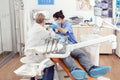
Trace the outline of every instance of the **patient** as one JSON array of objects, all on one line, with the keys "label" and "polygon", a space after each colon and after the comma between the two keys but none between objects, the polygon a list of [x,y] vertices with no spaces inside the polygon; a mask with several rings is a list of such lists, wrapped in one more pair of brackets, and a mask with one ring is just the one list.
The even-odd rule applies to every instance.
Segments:
[{"label": "patient", "polygon": [[[42,13],[38,13],[36,16],[36,20],[35,18],[36,22],[33,26],[28,32],[27,36],[27,40],[25,46],[27,48],[37,47],[42,46],[46,44],[45,40],[51,37],[50,32],[47,30],[46,29],[44,26],[45,22],[45,17]],[[52,63],[53,63],[52,60],[50,65],[49,65],[50,67],[45,68],[44,73],[44,77],[41,78],[44,80],[53,80],[54,74],[54,65]],[[35,80],[34,76],[33,78],[32,76],[31,80]],[[43,58],[45,59],[45,57],[41,57],[40,59],[44,59]],[[30,53],[26,54],[28,53],[25,54],[27,55]],[[50,63],[49,61],[48,65],[49,63]]]},{"label": "patient", "polygon": [[[69,69],[72,75],[75,79],[81,79],[79,80],[86,78],[87,78],[87,77],[86,73],[79,68],[76,64],[72,58],[72,57],[76,58],[86,71],[90,76],[96,78],[104,75],[110,71],[111,67],[109,66],[96,66],[93,64],[92,63],[84,53],[79,49],[76,49],[72,51],[70,55],[71,56],[69,56],[66,58],[61,59],[63,60],[63,61]],[[72,28],[72,24],[67,20],[64,19],[65,17],[63,13],[61,12],[63,11],[59,11],[55,13],[54,12],[53,17],[56,22],[56,24],[54,24],[51,26],[53,30],[57,31],[56,30],[57,28],[58,32],[55,32],[58,34],[62,36],[68,36],[68,40],[69,42],[67,43],[72,44],[76,44],[77,42],[75,39]]]}]

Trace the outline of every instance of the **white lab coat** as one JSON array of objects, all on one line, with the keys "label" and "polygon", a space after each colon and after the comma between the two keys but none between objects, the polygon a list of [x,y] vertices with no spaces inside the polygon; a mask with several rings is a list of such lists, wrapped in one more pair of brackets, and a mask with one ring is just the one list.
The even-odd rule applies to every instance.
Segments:
[{"label": "white lab coat", "polygon": [[[46,49],[45,48],[46,45],[45,40],[51,36],[53,36],[55,35],[51,35],[50,32],[51,31],[45,30],[47,29],[39,24],[35,23],[32,28],[28,31],[27,35],[27,39],[25,45],[25,54],[28,58],[34,62],[35,60],[35,62],[39,62],[44,60],[47,58],[42,54],[44,53]],[[54,64],[51,60],[47,63],[47,65],[48,67]],[[37,56],[36,53],[39,53]]]},{"label": "white lab coat", "polygon": [[27,36],[27,40],[25,45],[27,48],[36,47],[41,45],[41,46],[45,44],[45,39],[49,38],[50,36],[50,32],[48,31],[43,27],[39,24],[35,23],[32,28],[28,31]]}]

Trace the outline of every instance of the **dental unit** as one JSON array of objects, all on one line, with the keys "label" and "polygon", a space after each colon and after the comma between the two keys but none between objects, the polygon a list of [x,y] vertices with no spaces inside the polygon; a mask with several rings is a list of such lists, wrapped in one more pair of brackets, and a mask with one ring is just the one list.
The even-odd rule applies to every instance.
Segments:
[{"label": "dental unit", "polygon": [[[66,45],[66,50],[64,54],[56,53],[64,46],[62,46],[58,43],[59,41],[59,39],[48,40],[47,43],[48,43],[45,50],[43,52],[44,57],[45,57],[47,58],[39,62],[31,61],[26,61],[26,57],[21,58],[21,62],[25,63],[25,64],[16,70],[14,72],[18,75],[27,76],[25,75],[30,76],[31,76],[31,77],[39,75],[40,76],[42,75],[42,71],[43,71],[45,67],[46,69],[48,63],[51,59],[52,58],[64,58],[69,56],[71,51],[75,49],[86,47],[93,45],[99,44],[103,42],[107,42],[107,41],[111,43],[112,43],[112,49],[116,49],[116,37],[115,35],[111,35],[105,36],[103,37],[95,34],[95,35],[93,34],[95,39],[93,39],[77,43],[78,44],[74,44]],[[41,48],[39,47],[34,47],[30,49],[31,51],[31,49],[35,51],[36,52],[31,52],[31,54],[36,55],[37,52],[37,56],[41,55]],[[116,28],[115,26],[108,22],[105,22],[108,24],[112,26],[113,27],[106,27],[109,28],[114,29],[120,31],[120,29]],[[34,70],[31,71],[31,74],[29,70],[26,70],[26,73],[25,70],[24,72],[25,68],[31,67],[28,65],[34,65],[30,68]],[[98,62],[96,63],[98,66],[99,62],[99,59],[98,57],[96,61]],[[92,57],[94,58],[97,56]],[[98,56],[99,58],[99,53]],[[29,50],[28,48],[27,50]]]},{"label": "dental unit", "polygon": [[[42,54],[44,54],[45,59],[41,59],[43,60],[39,62],[40,61],[36,62],[31,60],[27,60],[27,57],[20,58],[22,59],[20,61],[24,63],[25,63],[25,64],[16,70],[14,71],[17,75],[28,76],[32,77],[35,76],[39,75],[40,77],[42,74],[42,72],[47,66],[48,65],[50,64],[48,63],[51,59],[52,58],[64,58],[69,56],[71,51],[75,49],[87,47],[94,45],[101,44],[99,43],[106,42],[110,42],[112,45],[111,44],[112,48],[112,49],[116,49],[116,36],[114,35],[110,35],[102,37],[102,36],[95,34],[91,34],[94,35],[94,39],[89,40],[77,43],[78,44],[74,44],[66,45],[66,50],[64,54],[56,53],[64,46],[62,46],[58,43],[59,41],[59,39],[54,38],[53,40],[49,39],[50,40],[46,40],[47,44],[46,47],[44,46],[43,45],[41,49],[41,47],[34,47],[29,49],[29,48],[26,50],[31,50],[31,52],[29,52],[30,54],[37,56],[39,59],[39,56],[41,56],[41,52],[43,52]],[[101,18],[96,18],[99,19],[95,21],[99,21],[94,23],[98,24],[94,26],[100,28],[101,28],[101,26],[105,27],[102,25],[104,21],[106,23],[109,25],[113,27],[106,27],[109,28],[114,29],[120,31],[120,29],[117,28],[117,27],[110,23],[102,20]],[[99,65],[99,53],[97,53],[97,56],[94,56],[94,54],[89,54],[92,55],[92,58],[96,58],[96,60],[91,62],[95,63],[93,64]],[[44,49],[42,48],[46,48],[43,50],[45,51],[41,51]],[[27,69],[26,71],[24,70]],[[100,26],[97,26],[98,25]]]}]

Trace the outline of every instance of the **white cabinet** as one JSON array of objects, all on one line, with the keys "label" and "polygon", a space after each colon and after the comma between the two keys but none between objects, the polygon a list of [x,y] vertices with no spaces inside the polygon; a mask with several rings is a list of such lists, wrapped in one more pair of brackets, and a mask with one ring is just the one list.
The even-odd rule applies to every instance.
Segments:
[{"label": "white cabinet", "polygon": [[[93,28],[88,26],[82,26],[82,27],[78,25],[73,25],[73,31],[75,35],[76,40],[79,42],[80,42],[80,35],[87,34],[92,34],[93,32]],[[110,44],[108,43],[104,43],[106,42],[102,43],[101,42],[100,49],[100,54],[112,54],[112,48]],[[99,35],[103,36],[107,36],[108,35],[113,34],[113,30],[111,29],[105,28],[101,28],[101,31],[100,29]]]},{"label": "white cabinet", "polygon": [[117,31],[117,46],[116,53],[120,58],[120,32]]}]

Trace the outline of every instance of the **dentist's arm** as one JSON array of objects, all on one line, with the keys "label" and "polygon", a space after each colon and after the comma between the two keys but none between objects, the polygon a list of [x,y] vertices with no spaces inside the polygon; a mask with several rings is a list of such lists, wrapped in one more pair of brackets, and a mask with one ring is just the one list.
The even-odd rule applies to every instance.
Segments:
[{"label": "dentist's arm", "polygon": [[60,32],[65,34],[65,32],[66,34],[68,30],[65,29],[60,27],[57,27],[57,28]]},{"label": "dentist's arm", "polygon": [[65,33],[64,34],[68,32],[68,30],[60,27],[55,24],[54,24],[51,26],[53,30],[58,29],[61,33]]}]

